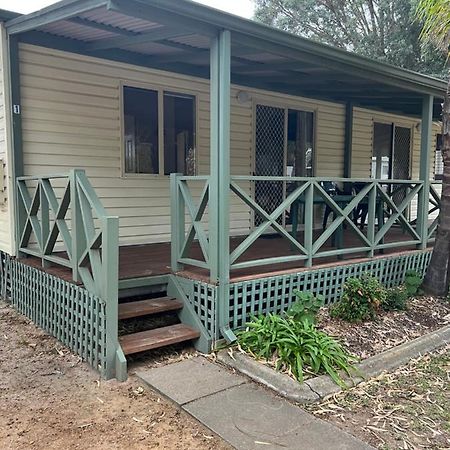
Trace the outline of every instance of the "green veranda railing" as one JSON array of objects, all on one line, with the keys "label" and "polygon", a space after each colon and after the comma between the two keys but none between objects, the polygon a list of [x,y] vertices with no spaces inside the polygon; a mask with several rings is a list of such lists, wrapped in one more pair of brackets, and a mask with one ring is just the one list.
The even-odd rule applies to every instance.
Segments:
[{"label": "green veranda railing", "polygon": [[[115,375],[119,378],[126,377],[126,363],[118,339],[118,297],[119,221],[118,217],[108,215],[83,170],[76,169],[65,175],[31,176],[17,178],[17,237],[19,257],[33,256],[40,259],[42,267],[57,265],[65,267],[71,270],[73,281],[82,283],[87,291],[101,300],[104,304],[104,323],[106,335],[105,355],[106,363],[105,375],[108,379]],[[80,307],[79,315],[91,313]],[[91,330],[90,333],[95,333],[99,330]]]},{"label": "green veranda railing", "polygon": [[[233,216],[248,217],[249,231],[230,253],[230,270],[298,261],[304,261],[305,266],[311,267],[315,259],[363,253],[369,257],[388,248],[425,248],[432,239],[437,225],[437,215],[440,205],[440,196],[432,183],[429,192],[424,192],[424,182],[419,180],[382,180],[368,179],[232,176],[229,188]],[[172,268],[176,273],[186,264],[209,270],[209,255],[211,243],[208,234],[208,208],[217,207],[209,204],[209,186],[210,180],[208,176],[185,176],[173,173],[171,181],[172,219]],[[290,243],[290,252],[257,258],[248,257],[246,253],[260,237],[273,231]],[[339,186],[359,186],[349,195],[331,193],[324,187],[332,183]],[[317,225],[318,217],[327,208],[333,219],[322,230]],[[425,223],[417,219],[421,205],[428,209],[429,220]],[[353,234],[353,245],[344,245],[344,235]],[[264,188],[265,197],[258,198],[258,189],[262,182],[266,184]],[[395,228],[401,232],[390,233]]]}]

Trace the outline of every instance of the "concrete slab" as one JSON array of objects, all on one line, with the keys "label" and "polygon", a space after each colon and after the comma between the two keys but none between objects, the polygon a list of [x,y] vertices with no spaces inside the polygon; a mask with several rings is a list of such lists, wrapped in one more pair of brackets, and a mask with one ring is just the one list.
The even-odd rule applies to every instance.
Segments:
[{"label": "concrete slab", "polygon": [[265,449],[326,450],[364,450],[373,448],[328,423],[316,418],[285,400],[271,394],[260,387],[253,384],[242,384],[184,405],[184,409],[236,448],[246,450]]},{"label": "concrete slab", "polygon": [[197,357],[192,359],[187,360],[165,366],[137,372],[136,375],[143,381],[162,394],[181,406],[189,402],[234,386],[240,385],[246,381],[244,377],[237,374],[232,374],[226,369],[210,362],[205,358],[201,357]]}]

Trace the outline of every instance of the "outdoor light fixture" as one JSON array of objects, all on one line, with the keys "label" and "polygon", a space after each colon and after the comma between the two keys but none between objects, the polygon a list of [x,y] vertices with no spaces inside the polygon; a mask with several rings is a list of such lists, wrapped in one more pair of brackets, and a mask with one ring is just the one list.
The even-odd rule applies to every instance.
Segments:
[{"label": "outdoor light fixture", "polygon": [[251,99],[251,95],[246,91],[239,91],[236,96],[238,103],[243,104],[244,104],[248,103]]}]

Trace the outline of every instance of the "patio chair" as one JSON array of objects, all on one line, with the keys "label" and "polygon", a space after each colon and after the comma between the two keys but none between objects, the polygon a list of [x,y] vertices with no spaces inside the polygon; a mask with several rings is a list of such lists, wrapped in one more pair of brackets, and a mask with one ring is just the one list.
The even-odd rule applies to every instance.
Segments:
[{"label": "patio chair", "polygon": [[[353,221],[362,231],[364,229],[367,216],[368,212],[368,201],[366,197],[355,207]],[[364,182],[353,182],[352,187],[353,193],[356,195],[361,192],[361,190],[368,184]]]},{"label": "patio chair", "polygon": [[[320,183],[322,188],[323,188],[328,195],[332,197],[334,196],[343,194],[343,191],[340,190],[335,182],[329,181],[324,181]],[[335,219],[335,214],[329,205],[325,203],[325,207],[322,225],[322,230],[325,231],[328,221],[329,215],[333,212],[334,217]]]}]

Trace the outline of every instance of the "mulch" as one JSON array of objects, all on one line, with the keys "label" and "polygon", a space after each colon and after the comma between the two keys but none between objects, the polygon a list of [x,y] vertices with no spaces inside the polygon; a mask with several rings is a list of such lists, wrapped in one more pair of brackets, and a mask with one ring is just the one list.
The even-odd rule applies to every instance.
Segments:
[{"label": "mulch", "polygon": [[318,319],[318,327],[336,338],[352,353],[362,360],[436,330],[450,323],[450,301],[445,298],[437,298],[425,296],[408,299],[407,311],[398,311],[379,314],[378,320],[359,323],[349,323],[342,320],[330,317],[329,311],[326,307],[320,311]]}]

